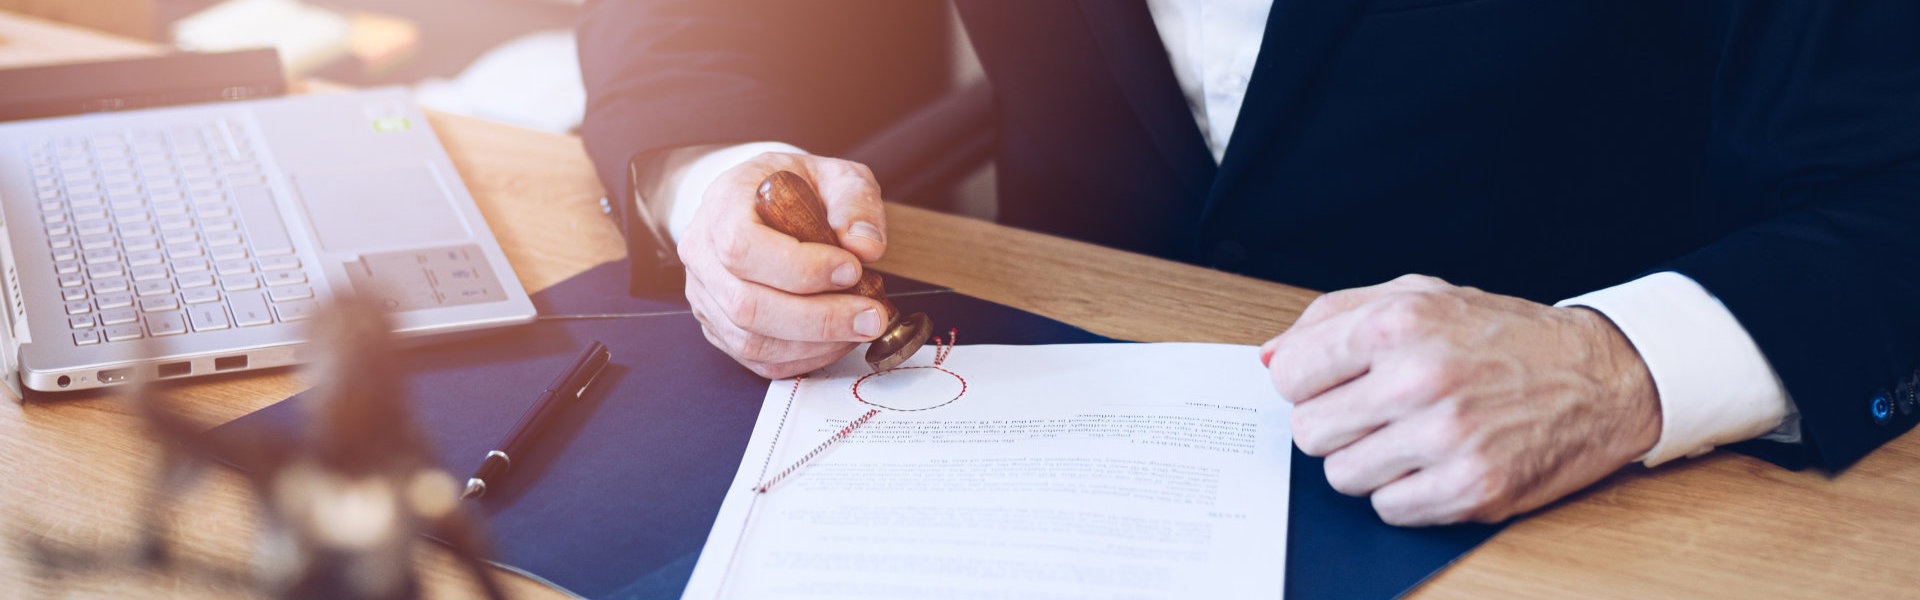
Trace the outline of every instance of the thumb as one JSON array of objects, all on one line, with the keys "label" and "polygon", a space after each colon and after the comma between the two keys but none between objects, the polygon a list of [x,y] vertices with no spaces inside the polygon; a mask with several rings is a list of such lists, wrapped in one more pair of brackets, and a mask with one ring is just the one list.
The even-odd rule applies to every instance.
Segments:
[{"label": "thumb", "polygon": [[854,254],[863,262],[874,262],[884,255],[886,247],[886,216],[879,186],[870,169],[859,163],[844,160],[819,158],[812,161],[809,166],[814,184],[826,206],[828,219],[843,247]]}]

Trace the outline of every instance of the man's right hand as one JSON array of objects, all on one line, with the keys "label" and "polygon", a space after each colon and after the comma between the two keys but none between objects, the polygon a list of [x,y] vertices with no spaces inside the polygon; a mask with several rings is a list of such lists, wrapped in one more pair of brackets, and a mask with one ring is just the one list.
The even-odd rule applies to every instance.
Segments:
[{"label": "man's right hand", "polygon": [[[849,161],[795,154],[764,153],[725,172],[710,186],[677,248],[686,269],[686,296],[709,341],[755,373],[768,378],[792,377],[829,365],[857,346],[878,336],[885,325],[885,313],[877,301],[850,293],[820,293],[846,289],[858,281],[865,264],[880,259],[885,250],[885,216],[878,184],[867,166]],[[828,220],[840,241],[840,247],[799,241],[764,224],[754,209],[757,190],[763,179],[780,170],[792,171],[813,184],[826,205]]]}]

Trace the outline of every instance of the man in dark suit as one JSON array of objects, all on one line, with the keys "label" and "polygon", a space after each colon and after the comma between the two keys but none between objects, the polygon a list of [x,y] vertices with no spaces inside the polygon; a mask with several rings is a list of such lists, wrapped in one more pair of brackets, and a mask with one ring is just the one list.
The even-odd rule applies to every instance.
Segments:
[{"label": "man in dark suit", "polygon": [[[1382,518],[1399,525],[1498,520],[1544,505],[1636,460],[1651,465],[1729,445],[1786,466],[1840,469],[1914,425],[1920,348],[1920,4],[1902,1],[1566,0],[956,0],[997,100],[999,219],[1008,224],[1331,292],[1261,350],[1281,394],[1293,403],[1296,444],[1325,462],[1335,489],[1371,498]],[[584,137],[614,198],[639,191],[645,206],[621,206],[635,250],[645,252],[649,221],[678,243],[689,299],[714,344],[766,377],[791,376],[826,364],[879,332],[877,306],[841,290],[887,247],[879,184],[863,166],[803,152],[833,153],[844,133],[822,114],[863,100],[864,90],[816,84],[874,67],[845,49],[895,25],[869,16],[898,0],[783,2],[605,0],[583,17],[580,51],[591,98]],[[750,207],[754,185],[779,168],[804,174],[821,190],[843,248],[798,243],[759,224]]]}]

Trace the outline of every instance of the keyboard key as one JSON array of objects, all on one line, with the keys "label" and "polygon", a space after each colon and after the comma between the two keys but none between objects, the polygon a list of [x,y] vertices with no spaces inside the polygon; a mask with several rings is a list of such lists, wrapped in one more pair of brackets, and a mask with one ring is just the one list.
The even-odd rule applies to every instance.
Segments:
[{"label": "keyboard key", "polygon": [[62,290],[62,295],[63,301],[80,301],[89,299],[89,292],[84,288],[71,288]]},{"label": "keyboard key", "polygon": [[149,313],[174,310],[179,308],[179,302],[172,296],[161,296],[161,297],[142,298],[139,303],[141,311]]},{"label": "keyboard key", "polygon": [[67,275],[62,275],[58,276],[58,283],[61,288],[70,288],[82,286],[86,283],[85,277],[78,274],[71,274]]},{"label": "keyboard key", "polygon": [[121,225],[132,225],[144,223],[152,220],[152,216],[148,211],[142,210],[130,210],[132,211],[118,212],[115,213],[115,221]]},{"label": "keyboard key", "polygon": [[169,245],[184,244],[189,244],[198,242],[200,238],[198,232],[189,230],[187,231],[178,231],[168,232],[163,235],[163,242]]},{"label": "keyboard key", "polygon": [[82,222],[77,225],[75,229],[76,233],[84,237],[93,236],[106,236],[110,238],[109,234],[112,230],[111,221],[102,220]]},{"label": "keyboard key", "polygon": [[318,309],[317,303],[313,301],[303,300],[283,303],[276,306],[280,319],[287,322],[303,320],[312,316]]},{"label": "keyboard key", "polygon": [[103,197],[92,194],[75,194],[69,196],[68,201],[69,206],[73,209],[103,207],[107,204]]},{"label": "keyboard key", "polygon": [[[190,304],[200,304],[219,301],[221,296],[217,290],[204,287],[197,287],[195,288],[187,288],[182,290],[182,298],[185,303]],[[278,297],[273,297],[277,301],[282,299]],[[281,288],[284,289],[294,289],[292,288]]]},{"label": "keyboard key", "polygon": [[215,270],[223,277],[227,276],[248,274],[253,272],[253,266],[250,261],[242,260],[228,260],[214,263]]},{"label": "keyboard key", "polygon": [[178,216],[187,214],[189,210],[188,204],[177,202],[162,204],[156,204],[154,208],[156,214],[162,216]]},{"label": "keyboard key", "polygon": [[258,261],[261,271],[276,271],[300,268],[301,264],[297,257],[287,257],[279,257],[263,258]]},{"label": "keyboard key", "polygon": [[82,315],[80,316],[72,316],[69,320],[70,329],[87,329],[96,326],[96,318],[92,315]]},{"label": "keyboard key", "polygon": [[161,280],[163,281],[151,281],[135,284],[134,289],[136,295],[144,298],[153,296],[168,295],[173,292],[172,281]]},{"label": "keyboard key", "polygon": [[126,226],[122,227],[120,233],[122,237],[150,237],[157,234],[152,224],[137,224],[139,225]]},{"label": "keyboard key", "polygon": [[218,190],[212,190],[208,191],[196,191],[191,194],[193,203],[197,205],[207,205],[223,203],[227,198],[225,194]]},{"label": "keyboard key", "polygon": [[67,235],[71,233],[72,229],[70,224],[62,223],[60,224],[50,225],[46,227],[46,232],[49,237]]},{"label": "keyboard key", "polygon": [[231,326],[225,308],[219,304],[207,304],[203,305],[190,307],[187,311],[193,331],[205,331],[226,329]]},{"label": "keyboard key", "polygon": [[67,314],[72,315],[78,315],[90,313],[92,309],[92,303],[84,300],[74,301],[66,302],[64,306]]},{"label": "keyboard key", "polygon": [[116,342],[143,338],[143,331],[140,325],[136,324],[126,324],[106,327],[104,331],[104,337],[109,342]]},{"label": "keyboard key", "polygon": [[307,277],[303,271],[294,270],[292,271],[276,271],[267,273],[263,276],[267,286],[280,286],[302,284],[307,283]]},{"label": "keyboard key", "polygon": [[77,346],[85,346],[97,344],[101,341],[101,336],[99,331],[93,330],[84,330],[82,331],[77,331],[73,333],[74,344]]},{"label": "keyboard key", "polygon": [[203,256],[204,250],[198,243],[181,243],[168,246],[168,255],[177,261],[178,260]]},{"label": "keyboard key", "polygon": [[91,250],[87,250],[82,253],[83,258],[87,264],[92,265],[118,261],[120,256],[118,251],[109,247]]},{"label": "keyboard key", "polygon": [[211,268],[211,264],[206,258],[177,258],[173,263],[176,272],[183,273],[193,273],[206,271]]},{"label": "keyboard key", "polygon": [[314,295],[312,287],[305,285],[289,285],[291,286],[274,287],[268,289],[269,298],[276,303],[296,300],[311,299]]},{"label": "keyboard key", "polygon": [[274,320],[262,292],[241,292],[228,294],[228,304],[235,323],[243,327],[269,324]]},{"label": "keyboard key", "polygon": [[182,289],[210,287],[215,285],[216,281],[215,277],[210,273],[196,273],[192,274],[182,274],[176,277],[176,281]]},{"label": "keyboard key", "polygon": [[71,248],[75,245],[76,237],[69,235],[62,235],[49,238],[49,246],[57,250]]},{"label": "keyboard key", "polygon": [[60,212],[55,212],[53,213],[47,213],[43,214],[43,221],[48,224],[58,224],[67,222],[67,214]]},{"label": "keyboard key", "polygon": [[271,192],[267,187],[247,186],[235,188],[234,193],[235,200],[243,219],[248,225],[249,233],[253,239],[253,247],[257,255],[264,256],[292,254],[293,247]]},{"label": "keyboard key", "polygon": [[238,229],[238,222],[231,218],[217,218],[213,219],[204,219],[201,224],[201,230],[211,233],[215,232],[234,231]]},{"label": "keyboard key", "polygon": [[125,292],[129,290],[129,283],[127,279],[123,277],[116,277],[114,278],[102,279],[93,281],[93,291],[97,294],[103,294]]},{"label": "keyboard key", "polygon": [[138,318],[137,312],[131,308],[122,308],[100,312],[100,317],[102,324],[109,326],[130,323],[134,323]]},{"label": "keyboard key", "polygon": [[79,273],[81,269],[80,263],[76,260],[68,260],[64,261],[57,261],[55,265],[56,269],[56,273],[62,275]]},{"label": "keyboard key", "polygon": [[246,275],[247,276],[228,277],[222,278],[222,288],[226,291],[230,292],[246,290],[253,290],[261,287],[258,276]]},{"label": "keyboard key", "polygon": [[149,255],[156,261],[162,261],[166,257],[160,251],[160,238],[153,236],[130,237],[121,241],[123,249],[127,251],[130,257],[134,254]]},{"label": "keyboard key", "polygon": [[219,233],[211,233],[206,235],[206,242],[209,247],[220,247],[240,244],[242,241],[240,234],[233,232],[223,232]]},{"label": "keyboard key", "polygon": [[121,262],[111,262],[88,266],[88,275],[90,279],[97,279],[119,277],[126,274],[125,267]]},{"label": "keyboard key", "polygon": [[115,237],[109,234],[94,234],[92,235],[84,235],[79,238],[79,244],[81,249],[89,254],[101,251],[111,252],[111,248],[116,244],[117,240]]},{"label": "keyboard key", "polygon": [[99,294],[95,300],[96,304],[100,309],[105,310],[130,307],[133,302],[132,294],[122,292],[121,293]]},{"label": "keyboard key", "polygon": [[214,249],[210,254],[211,259],[218,261],[234,261],[244,259],[248,257],[247,249],[243,246],[232,246]]},{"label": "keyboard key", "polygon": [[144,197],[134,196],[121,196],[110,199],[109,206],[116,211],[136,211],[144,208],[146,203]]},{"label": "keyboard key", "polygon": [[87,208],[75,208],[73,214],[74,221],[78,222],[91,221],[99,221],[107,218],[109,213],[105,208],[99,207],[89,207]]},{"label": "keyboard key", "polygon": [[178,231],[188,229],[193,227],[193,218],[185,216],[174,216],[170,217],[163,217],[156,222],[162,231]]},{"label": "keyboard key", "polygon": [[136,267],[131,269],[130,273],[134,281],[138,282],[151,281],[168,278],[169,272],[166,265],[156,265]]},{"label": "keyboard key", "polygon": [[187,331],[185,316],[179,312],[169,312],[149,315],[144,321],[150,334],[157,337],[181,334]]}]

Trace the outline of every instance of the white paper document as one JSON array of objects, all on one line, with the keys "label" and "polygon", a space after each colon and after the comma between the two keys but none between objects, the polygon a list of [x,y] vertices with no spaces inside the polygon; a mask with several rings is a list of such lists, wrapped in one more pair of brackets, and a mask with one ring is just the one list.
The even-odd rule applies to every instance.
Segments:
[{"label": "white paper document", "polygon": [[[1274,390],[1254,347],[1206,344],[1112,344],[952,347],[938,364],[932,343],[901,368],[874,375],[855,353],[821,372],[771,383],[750,442],[683,598],[1091,599],[1282,598],[1285,575],[1290,456],[1289,407]],[[819,454],[815,449],[870,411],[877,411]],[[811,453],[802,467],[780,476]]]}]

